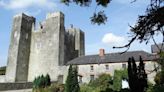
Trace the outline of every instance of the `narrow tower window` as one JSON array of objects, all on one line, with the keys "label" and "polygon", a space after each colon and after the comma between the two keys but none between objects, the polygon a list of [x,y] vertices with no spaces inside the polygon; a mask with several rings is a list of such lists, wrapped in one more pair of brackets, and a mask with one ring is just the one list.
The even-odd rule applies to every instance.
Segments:
[{"label": "narrow tower window", "polygon": [[94,69],[93,64],[91,67],[90,65],[90,70],[93,71]]}]

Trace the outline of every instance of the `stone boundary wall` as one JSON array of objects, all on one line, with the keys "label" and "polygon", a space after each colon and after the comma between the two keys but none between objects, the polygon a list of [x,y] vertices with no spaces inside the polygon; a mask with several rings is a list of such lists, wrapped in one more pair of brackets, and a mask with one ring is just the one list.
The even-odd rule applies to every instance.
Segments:
[{"label": "stone boundary wall", "polygon": [[0,83],[0,91],[13,90],[27,89],[31,89],[32,87],[32,83],[30,82],[26,83]]}]

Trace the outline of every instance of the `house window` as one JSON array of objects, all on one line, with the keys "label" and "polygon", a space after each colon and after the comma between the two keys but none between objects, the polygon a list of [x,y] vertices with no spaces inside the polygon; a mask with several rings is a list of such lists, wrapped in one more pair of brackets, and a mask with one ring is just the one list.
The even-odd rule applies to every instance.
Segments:
[{"label": "house window", "polygon": [[94,69],[94,67],[92,66],[90,66],[90,70],[93,71]]},{"label": "house window", "polygon": [[125,69],[126,69],[126,64],[122,64],[122,68]]},{"label": "house window", "polygon": [[82,76],[79,76],[79,83],[82,83]]},{"label": "house window", "polygon": [[94,79],[94,75],[90,75],[90,81],[93,81]]},{"label": "house window", "polygon": [[105,65],[107,71],[108,69],[109,71],[109,65]]}]

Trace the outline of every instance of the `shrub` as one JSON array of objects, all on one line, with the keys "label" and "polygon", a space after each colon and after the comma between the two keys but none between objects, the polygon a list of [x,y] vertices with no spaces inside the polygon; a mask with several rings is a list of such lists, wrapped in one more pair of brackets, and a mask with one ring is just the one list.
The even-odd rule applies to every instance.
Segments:
[{"label": "shrub", "polygon": [[114,72],[113,85],[113,90],[116,91],[120,91],[122,87],[122,80],[125,79],[127,80],[128,78],[128,74],[127,69],[123,69],[125,70],[115,70]]},{"label": "shrub", "polygon": [[46,76],[40,75],[42,76],[38,76],[38,77],[34,79],[33,84],[33,88],[35,89],[40,88],[44,88],[50,86],[51,84],[50,78],[48,74]]},{"label": "shrub", "polygon": [[44,92],[64,92],[64,84],[53,84],[47,89],[49,90]]},{"label": "shrub", "polygon": [[95,89],[98,90],[93,92],[100,92],[102,91],[103,92],[107,89],[111,89],[112,87],[112,78],[110,74],[104,74],[106,73],[99,75],[99,77],[92,81],[89,81],[91,82],[87,85],[93,88],[97,88]]}]

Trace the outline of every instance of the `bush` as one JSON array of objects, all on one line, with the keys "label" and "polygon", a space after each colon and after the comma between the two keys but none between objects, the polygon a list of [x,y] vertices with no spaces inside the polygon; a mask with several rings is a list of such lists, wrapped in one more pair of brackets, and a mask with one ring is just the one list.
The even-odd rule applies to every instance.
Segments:
[{"label": "bush", "polygon": [[82,84],[80,87],[80,92],[91,92],[95,90],[95,88],[91,87],[86,84]]},{"label": "bush", "polygon": [[155,87],[154,85],[152,92],[164,92],[164,85],[156,85]]},{"label": "bush", "polygon": [[33,84],[33,88],[35,89],[40,88],[44,88],[50,86],[51,84],[50,78],[48,74],[46,76],[40,75],[42,76],[38,76],[38,77],[34,79]]},{"label": "bush", "polygon": [[55,83],[50,86],[43,88],[38,88],[33,90],[33,92],[64,92],[64,85],[62,84],[57,84]]},{"label": "bush", "polygon": [[115,70],[114,72],[113,85],[113,90],[116,91],[120,91],[122,87],[122,80],[125,79],[127,80],[128,78],[128,74],[127,69],[123,69],[125,70]]},{"label": "bush", "polygon": [[64,84],[55,84],[51,85],[48,89],[49,90],[44,92],[64,92]]},{"label": "bush", "polygon": [[[92,92],[104,92],[108,89],[112,89],[112,82],[113,84],[112,78],[110,74],[104,74],[106,73],[99,75],[99,77],[92,81],[89,81],[91,82],[87,85],[90,86],[92,88],[96,88],[95,91]],[[88,91],[87,90],[87,92],[88,92]]]}]

